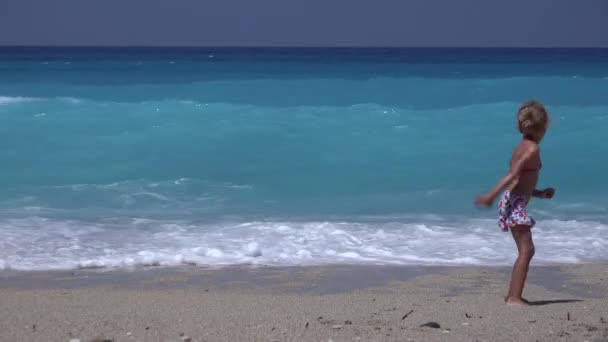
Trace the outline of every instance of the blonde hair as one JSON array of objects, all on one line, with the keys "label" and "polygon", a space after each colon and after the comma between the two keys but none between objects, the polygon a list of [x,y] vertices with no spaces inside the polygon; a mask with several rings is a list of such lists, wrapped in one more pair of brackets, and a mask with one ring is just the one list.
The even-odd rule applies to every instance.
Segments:
[{"label": "blonde hair", "polygon": [[549,120],[549,116],[543,104],[534,100],[526,101],[519,107],[517,117],[519,131],[524,135],[531,135],[533,136],[539,133],[546,128]]}]

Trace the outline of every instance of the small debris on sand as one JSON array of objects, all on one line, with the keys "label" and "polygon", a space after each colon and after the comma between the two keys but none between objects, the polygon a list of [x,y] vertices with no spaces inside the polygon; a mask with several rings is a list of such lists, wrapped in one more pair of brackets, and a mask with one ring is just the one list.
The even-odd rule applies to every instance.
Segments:
[{"label": "small debris on sand", "polygon": [[411,310],[407,313],[401,318],[403,320],[409,316],[410,314],[414,312],[413,308],[412,310]]},{"label": "small debris on sand", "polygon": [[428,327],[436,329],[440,329],[442,327],[436,322],[428,322],[419,326],[422,327]]}]

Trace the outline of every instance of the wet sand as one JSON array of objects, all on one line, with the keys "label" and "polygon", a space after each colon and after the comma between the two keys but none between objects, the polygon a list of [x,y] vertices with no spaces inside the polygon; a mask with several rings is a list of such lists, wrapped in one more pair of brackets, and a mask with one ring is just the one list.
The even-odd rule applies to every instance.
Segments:
[{"label": "wet sand", "polygon": [[532,267],[525,295],[534,305],[527,307],[504,306],[502,299],[509,281],[510,269],[487,267],[395,267],[373,266],[327,266],[292,268],[253,268],[249,267],[210,269],[192,267],[139,269],[132,271],[110,271],[86,270],[71,272],[0,272],[0,341],[261,341],[574,341],[608,341],[608,264],[588,264],[584,265]]}]

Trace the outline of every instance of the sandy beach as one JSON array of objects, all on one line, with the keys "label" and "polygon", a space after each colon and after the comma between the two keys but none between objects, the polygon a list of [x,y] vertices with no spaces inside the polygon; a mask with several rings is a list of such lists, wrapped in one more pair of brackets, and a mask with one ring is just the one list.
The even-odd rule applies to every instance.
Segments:
[{"label": "sandy beach", "polygon": [[475,267],[419,267],[329,266],[294,268],[156,268],[131,271],[108,271],[86,270],[70,272],[1,272],[0,277],[0,341],[327,341],[608,341],[608,300],[606,296],[607,264],[583,265],[532,267],[525,295],[534,305],[528,307],[509,307],[501,302],[509,279],[509,268]]}]

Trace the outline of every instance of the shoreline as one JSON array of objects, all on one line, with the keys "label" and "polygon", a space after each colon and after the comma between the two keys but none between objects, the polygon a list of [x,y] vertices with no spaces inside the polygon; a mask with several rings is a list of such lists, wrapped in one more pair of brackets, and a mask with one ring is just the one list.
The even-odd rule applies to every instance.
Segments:
[{"label": "shoreline", "polygon": [[[78,338],[81,342],[98,340],[125,341],[186,341],[188,336],[193,341],[431,341],[571,341],[608,341],[607,287],[608,263],[554,266],[532,266],[524,295],[535,305],[530,307],[508,307],[501,301],[510,277],[510,267],[450,266],[361,266],[336,265],[279,268],[273,267],[228,267],[222,268],[176,267],[124,270],[33,271],[0,271],[0,341],[67,341]],[[437,322],[441,328],[420,327],[427,322]]]},{"label": "shoreline", "polygon": [[[485,268],[489,269],[512,268],[512,262],[504,263],[456,264],[445,263],[429,264],[368,263],[326,262],[296,265],[292,264],[281,265],[271,264],[238,263],[230,264],[198,264],[186,262],[179,264],[158,264],[146,265],[138,264],[131,266],[91,266],[72,268],[28,269],[18,269],[8,268],[0,269],[0,279],[3,275],[22,275],[27,274],[85,272],[97,272],[101,273],[114,272],[121,272],[130,273],[143,271],[166,270],[208,271],[234,269],[249,270],[275,269],[276,270],[294,270],[312,268],[393,268],[412,269],[417,268],[440,269],[473,268]],[[574,262],[552,261],[552,262],[532,260],[531,267],[538,268],[572,267],[592,265],[608,265],[608,258],[606,259],[597,259],[581,260]],[[511,261],[515,261],[516,254]]]}]

